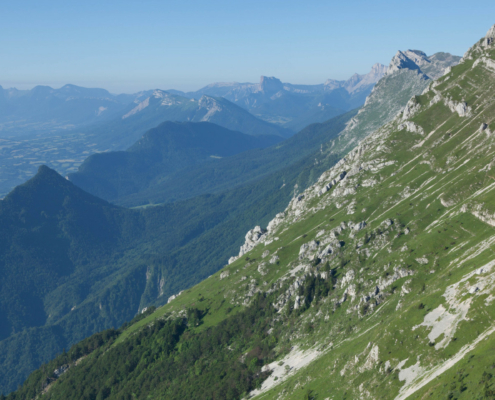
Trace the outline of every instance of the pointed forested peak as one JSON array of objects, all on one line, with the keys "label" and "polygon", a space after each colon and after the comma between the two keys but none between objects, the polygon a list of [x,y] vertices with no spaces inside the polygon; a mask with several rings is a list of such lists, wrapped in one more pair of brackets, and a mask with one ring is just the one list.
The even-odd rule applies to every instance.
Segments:
[{"label": "pointed forested peak", "polygon": [[21,187],[27,188],[32,188],[41,186],[46,185],[55,188],[55,186],[68,185],[72,185],[63,177],[54,170],[45,165],[41,165],[38,169],[38,172],[30,180],[14,189],[12,193],[17,189]]},{"label": "pointed forested peak", "polygon": [[34,176],[24,184],[21,186],[29,186],[31,187],[43,185],[49,185],[53,186],[66,185],[68,184],[71,185],[67,180],[54,170],[45,165],[41,165],[38,169],[38,171],[35,176]]},{"label": "pointed forested peak", "polygon": [[4,205],[13,209],[20,209],[24,208],[35,214],[40,211],[46,211],[50,213],[56,213],[68,198],[75,199],[95,204],[109,205],[106,201],[99,199],[77,187],[59,174],[54,170],[44,165],[40,166],[36,175],[23,184],[16,187],[7,195],[3,201]]},{"label": "pointed forested peak", "polygon": [[63,179],[56,171],[52,169],[45,165],[41,165],[38,169],[38,171],[34,178],[42,179],[42,178],[50,176],[55,176],[61,179]]}]

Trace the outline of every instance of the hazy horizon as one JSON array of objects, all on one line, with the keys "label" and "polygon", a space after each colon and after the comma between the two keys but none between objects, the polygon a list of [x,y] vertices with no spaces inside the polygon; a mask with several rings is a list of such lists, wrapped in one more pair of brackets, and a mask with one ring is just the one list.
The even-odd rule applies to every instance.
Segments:
[{"label": "hazy horizon", "polygon": [[[259,83],[261,76],[269,77],[266,75],[262,75],[255,79],[248,81],[222,81],[220,80],[206,83],[201,86],[186,90],[182,90],[175,87],[170,87],[166,88],[160,87],[149,87],[134,91],[120,92],[115,92],[103,86],[86,86],[82,84],[76,84],[72,82],[67,82],[63,84],[51,84],[47,83],[35,84],[20,84],[16,86],[14,85],[8,87],[0,84],[4,89],[30,90],[37,86],[48,86],[54,89],[59,89],[67,85],[71,85],[88,88],[109,90],[108,91],[113,94],[131,94],[149,90],[155,90],[157,89],[166,91],[169,90],[177,90],[185,92],[193,92],[201,89],[210,84],[217,83],[229,83],[252,84]],[[305,82],[290,82],[275,76],[275,78],[279,79],[284,83],[290,83],[296,85],[306,85],[323,84],[328,79],[332,79],[344,81],[350,79],[355,74],[364,75],[370,72],[373,65],[370,66],[369,70],[361,73],[357,72],[351,73],[349,76],[339,79],[333,77],[329,77],[320,82],[309,83]],[[384,65],[388,66],[388,62]]]},{"label": "hazy horizon", "polygon": [[306,5],[296,1],[281,1],[238,3],[216,0],[207,4],[196,1],[172,2],[148,1],[137,3],[127,0],[101,3],[91,0],[82,4],[71,4],[57,0],[44,4],[30,0],[3,5],[0,32],[3,61],[0,65],[0,85],[6,88],[28,89],[38,85],[61,87],[68,83],[80,86],[104,88],[113,93],[130,93],[157,88],[193,91],[214,82],[258,82],[261,75],[274,76],[285,82],[297,84],[317,84],[329,79],[346,80],[355,73],[364,74],[377,62],[387,65],[397,50],[418,49],[430,54],[443,51],[461,56],[494,22],[491,11],[495,11],[495,4],[486,0],[468,4],[460,1],[418,1],[414,5],[393,3],[383,0],[371,3],[360,0],[346,3],[317,0]]}]

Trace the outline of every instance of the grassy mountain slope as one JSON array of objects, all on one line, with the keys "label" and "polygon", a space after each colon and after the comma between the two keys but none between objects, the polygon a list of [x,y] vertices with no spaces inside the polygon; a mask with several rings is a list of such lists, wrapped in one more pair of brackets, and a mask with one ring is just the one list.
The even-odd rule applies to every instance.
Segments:
[{"label": "grassy mountain slope", "polygon": [[279,142],[283,139],[276,135],[252,136],[229,130],[208,122],[194,123],[186,123],[170,122],[165,122],[145,133],[142,138],[126,151],[101,153],[89,157],[80,167],[78,172],[69,175],[69,180],[85,190],[101,198],[111,201],[130,194],[143,190],[157,177],[162,178],[178,170],[194,165],[229,156],[255,148],[263,148]]},{"label": "grassy mountain slope", "polygon": [[[63,355],[32,375],[10,399],[29,399],[51,384],[43,398],[196,398],[239,399],[247,396],[262,399],[340,398],[351,399],[492,399],[495,385],[493,374],[495,266],[493,251],[495,216],[493,165],[494,147],[495,25],[451,72],[430,85],[423,95],[413,97],[401,114],[363,141],[334,167],[322,174],[317,183],[290,201],[288,208],[269,224],[267,233],[257,230],[249,233],[241,258],[137,322],[108,333],[93,345]],[[69,368],[57,378],[53,370],[63,365]]]}]

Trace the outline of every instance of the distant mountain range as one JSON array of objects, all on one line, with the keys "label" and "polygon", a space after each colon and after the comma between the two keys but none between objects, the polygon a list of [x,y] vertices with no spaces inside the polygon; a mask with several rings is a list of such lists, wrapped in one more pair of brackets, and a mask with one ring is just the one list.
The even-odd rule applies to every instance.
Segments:
[{"label": "distant mountain range", "polygon": [[[69,84],[57,89],[46,86],[37,86],[31,90],[5,89],[0,86],[0,137],[6,138],[84,128],[85,131],[95,131],[99,134],[104,130],[112,130],[112,126],[104,125],[110,121],[125,120],[132,125],[132,116],[147,108],[143,119],[153,120],[154,126],[167,120],[188,121],[207,121],[216,123],[227,128],[250,134],[275,134],[287,137],[313,122],[322,122],[347,111],[361,106],[374,85],[384,74],[387,68],[377,63],[366,76],[355,74],[347,81],[328,80],[320,85],[297,85],[283,82],[273,77],[261,77],[260,83],[213,83],[195,92],[186,93],[176,90],[149,90],[131,94],[112,94],[105,89],[81,87]],[[249,112],[256,117],[263,120],[264,124],[234,109],[230,102]],[[122,145],[121,149],[130,145],[152,126],[148,123],[143,131]],[[126,124],[116,124],[115,129],[126,129]],[[189,105],[186,99],[195,99]],[[278,125],[273,127],[265,123]]]},{"label": "distant mountain range", "polygon": [[344,112],[361,106],[374,86],[386,73],[387,67],[381,64],[375,64],[369,73],[364,75],[354,74],[349,80],[341,81],[330,79],[323,84],[311,85],[298,85],[287,83],[282,83],[278,78],[262,76],[259,83],[213,83],[195,92],[169,91],[190,98],[198,98],[204,95],[223,97],[245,109],[263,120],[297,131],[314,122],[322,122]]},{"label": "distant mountain range", "polygon": [[37,86],[30,90],[5,89],[0,86],[0,137],[4,136],[45,132],[60,129],[70,129],[82,125],[92,124],[108,120],[116,116],[125,109],[128,104],[148,94],[146,91],[132,95],[114,95],[103,89],[85,88],[73,85],[66,85],[56,90],[47,86]]}]

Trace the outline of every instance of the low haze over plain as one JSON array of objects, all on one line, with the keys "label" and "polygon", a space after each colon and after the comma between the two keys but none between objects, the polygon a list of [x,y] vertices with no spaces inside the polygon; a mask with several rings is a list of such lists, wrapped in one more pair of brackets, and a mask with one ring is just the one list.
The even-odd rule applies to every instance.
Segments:
[{"label": "low haze over plain", "polygon": [[260,75],[275,76],[286,82],[305,84],[321,83],[328,79],[348,79],[354,72],[367,73],[374,62],[388,63],[397,50],[419,49],[431,54],[442,50],[461,56],[495,22],[495,2],[486,0],[467,1],[419,0],[414,2],[370,1],[233,1],[216,0],[206,1],[140,1],[122,0],[73,2],[61,1],[22,1],[2,2],[0,30],[0,86],[27,89],[39,84],[59,87],[67,83],[90,87],[102,87],[116,93],[158,88],[164,89],[195,90],[209,83],[221,81],[257,82]]}]

